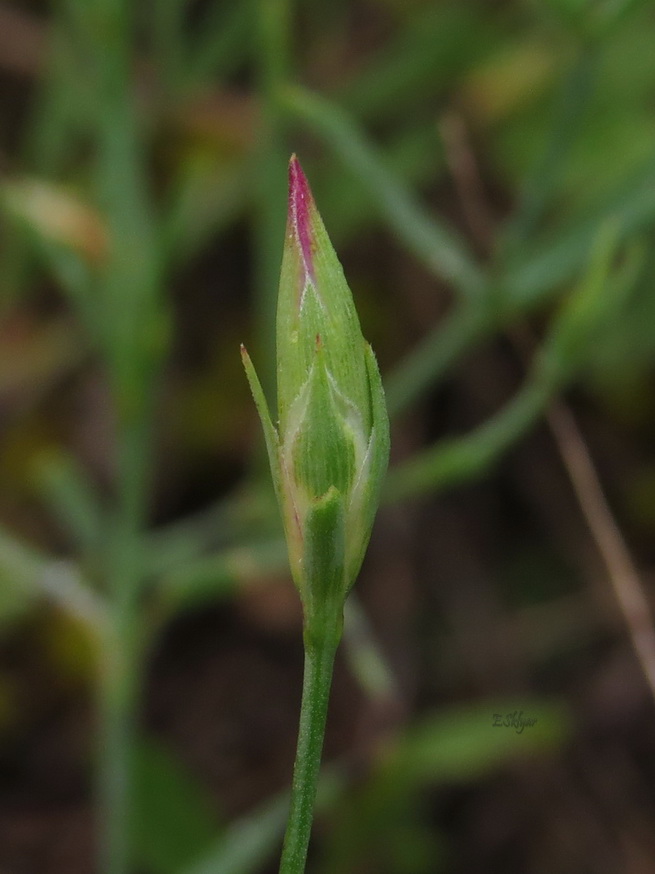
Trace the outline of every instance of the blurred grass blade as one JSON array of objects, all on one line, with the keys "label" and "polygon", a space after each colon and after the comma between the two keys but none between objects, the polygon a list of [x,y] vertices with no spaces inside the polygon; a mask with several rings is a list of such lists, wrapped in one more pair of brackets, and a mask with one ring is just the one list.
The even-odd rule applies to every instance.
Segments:
[{"label": "blurred grass blade", "polygon": [[[182,870],[177,874],[257,874],[264,864],[277,849],[282,839],[289,806],[289,794],[284,793],[263,804],[253,812],[232,823],[213,848],[197,863]],[[322,771],[317,794],[316,813],[332,809],[343,793],[344,779],[341,773],[333,767]]]},{"label": "blurred grass blade", "polygon": [[598,35],[605,38],[610,37],[612,32],[623,23],[626,18],[630,15],[645,7],[650,6],[650,0],[601,0],[593,10],[595,18],[594,22]]},{"label": "blurred grass blade", "polygon": [[[506,762],[560,746],[571,730],[571,719],[563,704],[518,696],[514,701],[493,700],[458,709],[446,710],[424,718],[405,733],[385,760],[381,770],[381,779],[393,781],[401,780],[410,785],[425,782],[466,782],[478,779]],[[520,721],[515,720],[516,725],[497,724],[496,714],[501,714],[503,724],[507,716],[521,713],[525,720],[534,719],[534,724],[521,728]]]},{"label": "blurred grass blade", "polygon": [[39,174],[58,178],[74,154],[81,138],[94,123],[98,107],[94,102],[88,79],[78,76],[78,59],[72,44],[72,31],[62,14],[61,20],[52,20],[49,25],[48,57],[41,75],[40,88],[35,97],[36,104],[28,126],[25,148],[29,165]]},{"label": "blurred grass blade", "polygon": [[255,874],[273,853],[282,838],[288,810],[288,799],[286,795],[277,798],[232,824],[213,849],[208,852],[198,863],[190,867],[182,869],[182,874]]},{"label": "blurred grass blade", "polygon": [[356,594],[351,592],[344,606],[344,634],[343,638],[344,652],[353,674],[357,679],[365,693],[374,701],[392,700],[398,698],[398,683],[386,658],[379,645],[366,614]]},{"label": "blurred grass blade", "polygon": [[0,629],[26,613],[35,603],[41,592],[38,586],[38,581],[44,571],[47,562],[38,552],[30,549],[12,537],[10,533],[0,527]]},{"label": "blurred grass blade", "polygon": [[616,223],[610,223],[599,231],[587,274],[577,287],[565,300],[551,327],[549,334],[540,352],[538,364],[548,380],[564,382],[569,379],[584,366],[603,344],[604,335],[615,330],[616,322],[620,317],[628,295],[632,291],[644,259],[642,247],[632,246],[622,264],[614,268],[618,244]]},{"label": "blurred grass blade", "polygon": [[241,2],[230,4],[215,3],[208,6],[204,18],[191,39],[186,54],[185,67],[181,75],[182,83],[185,90],[197,89],[213,85],[235,69],[247,54],[252,25],[254,0],[241,0]]},{"label": "blurred grass blade", "polygon": [[200,857],[215,840],[218,826],[209,795],[204,789],[166,749],[151,739],[142,739],[135,748],[135,793],[133,819],[134,860],[138,867],[152,874],[174,874]]},{"label": "blurred grass blade", "polygon": [[535,359],[531,373],[520,390],[503,408],[472,432],[460,438],[445,439],[389,471],[383,498],[388,501],[398,500],[470,480],[486,471],[510,446],[524,435],[543,413],[552,397],[583,368],[597,348],[602,332],[614,325],[629,292],[633,288],[642,259],[639,251],[634,250],[624,264],[611,274],[617,243],[616,223],[612,223],[601,231],[586,274],[563,308]]},{"label": "blurred grass blade", "polygon": [[502,286],[509,307],[506,312],[497,312],[479,305],[468,306],[463,304],[452,312],[444,325],[437,325],[387,377],[385,387],[390,415],[401,413],[479,338],[505,323],[512,312],[531,308],[544,297],[551,297],[556,293],[561,282],[570,278],[588,257],[603,221],[616,225],[617,238],[623,238],[655,221],[655,165],[648,165],[644,177],[638,177],[629,190],[604,206],[600,214],[588,219],[568,234],[563,233],[550,247],[543,246],[541,253],[521,266],[512,267]]},{"label": "blurred grass blade", "polygon": [[[317,201],[321,203],[321,210],[331,229],[331,237],[337,250],[357,232],[366,227],[375,226],[377,217],[371,209],[371,197],[369,186],[351,174],[344,174],[341,163],[338,159],[310,164],[312,177],[317,179],[316,189]],[[445,163],[438,147],[436,128],[426,127],[422,122],[405,127],[392,135],[385,144],[385,167],[409,189],[418,190],[429,182],[432,186],[443,174]]]},{"label": "blurred grass blade", "polygon": [[186,0],[158,0],[149,7],[151,41],[159,78],[171,91],[175,88],[186,65],[183,53]]},{"label": "blurred grass blade", "polygon": [[240,586],[267,583],[272,577],[288,573],[288,559],[285,541],[280,537],[240,545],[187,562],[162,577],[158,589],[161,600],[167,611],[172,613],[190,606],[197,606],[207,601],[233,596]]},{"label": "blurred grass blade", "polygon": [[254,183],[254,193],[252,233],[254,242],[255,336],[263,391],[269,404],[275,396],[275,336],[271,328],[276,319],[280,261],[279,248],[285,232],[285,205],[287,201],[286,170],[290,150],[287,146],[287,120],[282,112],[279,97],[280,89],[287,78],[292,60],[291,29],[293,5],[292,0],[253,0],[255,13],[251,27],[257,82],[260,98],[260,116],[251,170]]},{"label": "blurred grass blade", "polygon": [[195,257],[210,240],[217,236],[239,216],[245,207],[250,169],[244,156],[222,159],[199,152],[187,156],[180,167],[176,184],[172,185],[162,222],[159,247],[163,266],[169,268],[178,268]]},{"label": "blurred grass blade", "polygon": [[97,495],[93,491],[91,484],[74,456],[61,452],[52,452],[37,458],[35,474],[44,498],[50,506],[54,518],[63,529],[70,535],[78,550],[84,555],[97,551],[101,545],[102,523],[102,514]]},{"label": "blurred grass blade", "polygon": [[[519,698],[510,702],[493,701],[479,702],[467,707],[449,709],[424,717],[388,745],[366,783],[342,800],[336,811],[332,833],[319,869],[320,874],[340,874],[344,872],[386,870],[389,857],[397,846],[405,846],[408,826],[420,829],[422,812],[418,794],[433,786],[472,783],[519,759],[546,754],[560,746],[570,733],[570,717],[563,707],[553,702]],[[423,842],[427,835],[420,831],[414,835],[422,842],[427,855],[414,870],[422,872],[442,870],[434,864],[440,859],[439,843]],[[428,834],[434,835],[434,825],[431,821]],[[388,870],[410,870],[403,866]],[[533,722],[520,729],[521,723]]]},{"label": "blurred grass blade", "polygon": [[205,509],[184,518],[151,531],[147,541],[145,558],[147,571],[151,576],[174,575],[186,565],[200,557],[205,558],[216,554],[217,550],[230,548],[256,541],[264,541],[268,536],[272,539],[281,532],[278,509],[271,491],[255,491],[246,489],[223,497]]},{"label": "blurred grass blade", "polygon": [[463,4],[427,4],[414,8],[392,40],[376,53],[360,72],[338,92],[338,102],[349,112],[366,121],[410,113],[426,101],[434,101],[436,94],[475,62],[480,62],[495,45],[499,37],[491,20],[487,18],[483,7]]},{"label": "blurred grass blade", "polygon": [[354,175],[366,184],[371,201],[375,204],[388,225],[403,243],[411,251],[436,275],[453,283],[457,289],[469,295],[478,296],[484,285],[484,278],[467,246],[445,223],[434,218],[416,203],[410,191],[386,166],[382,158],[350,117],[334,104],[305,90],[296,87],[283,89],[280,102],[292,114],[318,133],[339,155]]},{"label": "blurred grass blade", "polygon": [[23,543],[0,527],[0,619],[2,611],[8,617],[20,615],[44,597],[49,599],[72,616],[82,620],[90,629],[97,633],[103,626],[106,614],[104,601],[86,585],[73,563],[55,559]]},{"label": "blurred grass blade", "polygon": [[507,271],[503,281],[503,286],[508,304],[516,310],[523,310],[554,295],[563,282],[569,281],[588,259],[598,232],[598,228],[611,221],[616,224],[618,241],[622,242],[631,235],[652,226],[655,222],[655,154],[643,167],[641,171],[630,178],[614,196],[597,205],[596,209],[588,211],[586,215],[558,228],[548,240],[543,240],[530,248],[526,247],[523,254]]},{"label": "blurred grass blade", "polygon": [[71,191],[41,178],[14,178],[3,182],[0,188],[0,206],[10,219],[25,229],[38,254],[44,259],[48,267],[57,278],[76,306],[90,323],[92,310],[89,292],[91,268],[104,260],[107,247],[106,229],[100,215]]},{"label": "blurred grass blade", "polygon": [[585,111],[592,95],[596,76],[597,56],[590,48],[585,48],[567,75],[553,111],[553,118],[544,151],[524,185],[519,204],[503,232],[504,246],[509,246],[510,250],[532,237],[550,202],[559,177],[566,170],[566,160],[580,132],[585,116]]},{"label": "blurred grass blade", "polygon": [[557,387],[542,380],[530,379],[525,384],[506,406],[476,429],[462,437],[445,439],[433,446],[416,454],[407,461],[390,469],[383,494],[383,501],[391,502],[426,493],[433,493],[453,485],[469,481],[481,475],[540,418]]},{"label": "blurred grass blade", "polygon": [[403,412],[429,387],[435,384],[466,349],[495,326],[483,303],[473,304],[463,302],[456,305],[450,313],[423,338],[415,346],[385,378],[385,391],[389,413],[391,417]]}]

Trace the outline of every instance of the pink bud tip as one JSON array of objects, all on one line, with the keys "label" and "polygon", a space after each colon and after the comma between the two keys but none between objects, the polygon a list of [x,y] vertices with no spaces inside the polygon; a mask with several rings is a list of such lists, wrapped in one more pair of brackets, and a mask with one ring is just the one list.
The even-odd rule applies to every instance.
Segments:
[{"label": "pink bud tip", "polygon": [[310,208],[314,201],[305,175],[295,154],[290,158],[289,169],[289,217],[292,224],[293,231],[300,248],[306,272],[310,279],[314,280],[314,274],[310,225]]}]

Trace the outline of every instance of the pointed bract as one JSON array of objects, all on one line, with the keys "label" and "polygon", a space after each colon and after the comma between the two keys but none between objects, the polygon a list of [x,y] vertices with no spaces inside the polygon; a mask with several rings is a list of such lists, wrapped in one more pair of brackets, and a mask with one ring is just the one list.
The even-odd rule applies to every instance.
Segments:
[{"label": "pointed bract", "polygon": [[263,390],[255,369],[245,346],[241,344],[241,354],[248,381],[263,428],[266,446],[274,484],[277,490],[279,479],[279,449],[278,434],[272,422]]}]

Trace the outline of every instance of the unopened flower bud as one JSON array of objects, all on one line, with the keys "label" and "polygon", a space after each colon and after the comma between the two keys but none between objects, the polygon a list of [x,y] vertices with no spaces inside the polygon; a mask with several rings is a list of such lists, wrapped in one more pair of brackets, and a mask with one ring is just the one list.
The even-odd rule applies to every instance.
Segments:
[{"label": "unopened flower bud", "polygon": [[289,207],[277,313],[277,353],[278,427],[273,426],[258,378],[246,350],[242,349],[245,368],[263,425],[274,483],[282,512],[292,572],[306,607],[318,608],[325,585],[343,601],[360,568],[373,523],[389,453],[389,425],[380,377],[373,352],[362,336],[352,296],[337,257],[327,235],[300,164],[293,155],[289,170]]}]

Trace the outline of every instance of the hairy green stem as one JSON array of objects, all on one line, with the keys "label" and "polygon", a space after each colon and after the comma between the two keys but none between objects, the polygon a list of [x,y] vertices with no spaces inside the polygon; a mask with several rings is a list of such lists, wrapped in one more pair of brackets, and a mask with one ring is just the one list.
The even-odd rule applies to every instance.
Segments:
[{"label": "hairy green stem", "polygon": [[282,874],[303,874],[312,827],[313,811],[317,788],[335,654],[339,640],[338,632],[311,636],[305,633],[305,663],[298,740],[291,794],[290,808],[279,871]]}]

